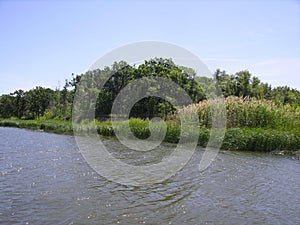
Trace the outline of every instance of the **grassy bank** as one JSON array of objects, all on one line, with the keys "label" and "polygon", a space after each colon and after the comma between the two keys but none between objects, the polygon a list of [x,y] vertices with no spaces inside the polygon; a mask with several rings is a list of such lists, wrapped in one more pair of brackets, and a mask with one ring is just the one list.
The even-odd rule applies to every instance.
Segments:
[{"label": "grassy bank", "polygon": [[[291,151],[300,150],[300,134],[292,131],[272,129],[273,128],[248,128],[244,127],[242,128],[229,128],[226,130],[224,139],[221,148],[225,150],[234,150],[257,151],[261,151],[268,152],[276,150],[284,150]],[[142,120],[138,119],[131,119],[130,123],[132,132],[139,138],[147,138],[150,134],[149,129],[145,129],[148,125],[149,121]],[[180,126],[176,123],[172,123],[168,122],[167,125],[167,130],[166,135],[164,141],[171,143],[178,143],[180,137],[181,131]],[[199,134],[198,145],[205,147],[207,144],[210,137],[210,129],[201,127]],[[114,134],[113,129],[110,123],[100,123],[97,125],[98,133],[106,136],[113,136]],[[157,129],[158,131],[160,125],[157,124],[158,128]]]},{"label": "grassy bank", "polygon": [[12,118],[10,119],[0,119],[0,126],[5,127],[10,127],[23,128],[43,131],[56,133],[63,134],[73,134],[72,124],[71,121],[57,120],[23,120]]},{"label": "grassy bank", "polygon": [[[291,131],[271,128],[251,128],[244,127],[240,128],[229,128],[226,130],[225,137],[222,144],[222,149],[227,150],[263,151],[264,152],[277,151],[275,150],[295,151],[300,149],[300,133],[292,129]],[[2,119],[0,122],[0,126],[24,128],[64,134],[72,134],[73,130],[71,121],[53,120],[32,120]],[[76,131],[80,133],[84,133],[96,125],[98,134],[105,136],[114,136],[115,134],[110,121],[102,122],[96,121],[95,124],[90,123],[78,124],[75,127]],[[150,134],[149,126],[150,120],[134,119],[130,119],[129,123],[131,130],[137,138],[146,139]],[[181,129],[178,123],[170,121],[166,123],[167,125],[167,129],[164,141],[171,143],[178,143],[181,133]],[[198,141],[198,145],[205,147],[210,137],[210,128],[201,127]],[[153,128],[158,130],[161,129],[161,123],[157,122],[153,122]],[[121,122],[117,125],[117,129],[123,129],[124,124]]]},{"label": "grassy bank", "polygon": [[[225,113],[227,118],[226,123],[227,128],[221,148],[225,150],[235,150],[258,151],[270,152],[278,150],[293,151],[300,150],[300,107],[296,106],[277,104],[271,101],[263,100],[258,100],[251,98],[229,97],[224,100],[225,106],[224,111],[218,111],[218,107],[216,107],[214,113]],[[155,122],[134,118],[129,119],[130,128],[132,132],[137,138],[144,139],[151,135],[149,127],[151,123],[151,129],[158,131],[166,128],[166,134],[163,141],[170,143],[178,143],[181,135],[180,117],[189,117],[191,112],[195,112],[199,115],[200,127],[200,132],[198,141],[198,145],[205,147],[210,139],[212,119],[211,115],[212,105],[218,106],[221,100],[206,100],[190,106],[178,111],[177,114],[171,115],[167,118],[165,125],[160,122]],[[36,120],[0,119],[0,126],[25,128],[65,134],[73,134],[73,129],[78,133],[83,134],[96,127],[98,134],[105,136],[115,136],[115,132],[110,121],[101,122],[97,121],[90,122],[84,121],[73,126],[71,121],[59,120],[50,120],[42,117]],[[116,123],[116,130],[127,136],[126,121]],[[185,133],[186,137],[192,136],[194,128],[192,127],[189,131]]]}]

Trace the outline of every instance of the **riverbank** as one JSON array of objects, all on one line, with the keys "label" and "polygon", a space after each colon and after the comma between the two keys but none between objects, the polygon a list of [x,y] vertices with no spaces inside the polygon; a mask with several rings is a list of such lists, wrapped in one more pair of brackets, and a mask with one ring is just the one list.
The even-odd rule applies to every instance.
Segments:
[{"label": "riverbank", "polygon": [[[280,154],[291,153],[295,152],[300,149],[300,136],[299,132],[275,129],[267,128],[227,128],[221,149],[226,150],[273,152]],[[55,120],[30,120],[8,119],[0,119],[0,126],[5,127],[13,127],[30,129],[61,134],[73,134],[73,129],[78,133],[84,133],[96,125],[96,128],[99,135],[110,137],[116,136],[110,121],[102,122],[97,121],[94,123],[77,124],[73,127],[71,121]],[[132,131],[136,137],[143,139],[147,138],[150,134],[149,125],[149,120],[135,119],[130,119],[129,123]],[[167,122],[167,129],[164,141],[168,143],[178,143],[181,131],[180,126],[175,123]],[[210,137],[210,128],[200,128],[200,132],[198,141],[198,145],[205,147]],[[153,127],[159,129],[160,123],[158,122],[154,122]]]},{"label": "riverbank", "polygon": [[72,124],[71,121],[57,120],[31,120],[11,119],[0,119],[0,126],[5,127],[10,127],[23,128],[48,132],[62,134],[73,134]]}]

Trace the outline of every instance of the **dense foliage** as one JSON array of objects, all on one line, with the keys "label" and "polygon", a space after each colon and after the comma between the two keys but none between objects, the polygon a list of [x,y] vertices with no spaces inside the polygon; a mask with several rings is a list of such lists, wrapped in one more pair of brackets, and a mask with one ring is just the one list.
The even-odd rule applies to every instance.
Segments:
[{"label": "dense foliage", "polygon": [[40,117],[53,118],[67,119],[71,117],[71,108],[72,104],[73,92],[68,90],[67,88],[69,85],[67,81],[62,91],[58,89],[54,90],[49,88],[37,87],[28,91],[18,90],[10,94],[5,94],[0,97],[0,117],[3,118],[15,117],[25,119],[35,119]]},{"label": "dense foliage", "polygon": [[[118,63],[114,63],[111,67],[107,67],[102,70],[99,69],[87,72],[84,76],[80,75],[73,79],[75,86],[78,82],[86,84],[81,86],[80,93],[77,97],[80,98],[77,102],[88,102],[96,97],[95,114],[97,119],[106,118],[111,112],[113,103],[117,96],[124,87],[136,80],[144,78],[143,84],[153,91],[159,91],[164,85],[166,90],[168,88],[167,84],[157,82],[154,78],[157,77],[171,80],[177,84],[189,94],[193,102],[197,102],[205,99],[205,96],[200,86],[196,83],[194,78],[195,74],[192,69],[177,66],[169,59],[154,59],[145,62],[138,66],[129,66],[126,62],[122,61]],[[152,97],[146,97],[135,103],[130,113],[131,117],[151,118],[158,115],[163,116],[175,111],[175,108],[166,100],[149,95]],[[135,86],[131,88],[134,94],[130,93],[127,98],[134,96],[144,96],[145,88],[136,84]],[[93,105],[91,104],[81,104],[79,108],[88,114],[92,111]],[[104,87],[100,86],[105,82]]]},{"label": "dense foliage", "polygon": [[[97,100],[95,112],[96,118],[100,119],[107,118],[111,111],[112,104],[119,92],[127,85],[134,80],[141,78],[161,77],[171,79],[183,88],[190,96],[195,103],[205,100],[205,96],[217,91],[215,84],[212,79],[204,77],[195,77],[195,72],[191,69],[175,65],[170,59],[159,59],[155,58],[137,66],[132,66],[123,61],[114,63],[111,67],[107,67],[102,70],[89,71],[84,74],[78,75],[73,75],[72,80],[66,80],[65,84],[62,89],[53,90],[49,88],[37,87],[28,91],[18,90],[12,93],[0,96],[0,118],[8,118],[13,117],[25,119],[35,119],[43,117],[47,119],[65,119],[67,120],[71,118],[72,103],[77,84],[83,76],[91,78],[96,86],[89,86],[87,92],[99,93]],[[271,100],[277,104],[289,104],[295,107],[300,106],[300,91],[286,87],[280,87],[272,88],[268,83],[262,83],[256,76],[252,77],[249,71],[241,71],[235,74],[230,75],[223,71],[217,70],[215,74],[215,78],[224,96],[253,97],[260,100]],[[154,116],[166,116],[176,109],[166,101],[162,99],[154,97],[147,97],[136,103],[131,112],[132,117],[150,118]],[[110,77],[101,90],[97,86],[105,75]]]},{"label": "dense foliage", "polygon": [[224,96],[226,97],[231,96],[246,97],[246,96],[250,97],[254,97],[260,99],[272,100],[276,103],[281,103],[300,104],[300,93],[298,90],[290,88],[286,86],[273,88],[267,83],[262,83],[258,77],[254,76],[252,77],[250,71],[241,71],[233,75],[229,75],[224,71],[217,70],[215,74],[218,84],[221,89]]}]

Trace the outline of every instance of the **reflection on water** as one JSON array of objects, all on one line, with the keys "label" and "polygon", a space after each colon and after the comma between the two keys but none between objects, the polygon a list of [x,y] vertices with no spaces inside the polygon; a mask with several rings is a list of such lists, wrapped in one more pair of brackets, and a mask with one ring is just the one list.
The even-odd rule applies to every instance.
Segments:
[{"label": "reflection on water", "polygon": [[[87,164],[79,153],[73,137],[12,128],[0,128],[0,224],[7,224],[175,224],[300,224],[300,181],[299,176],[300,160],[294,160],[290,157],[276,156],[264,153],[220,152],[213,164],[205,171],[199,174],[198,165],[203,150],[196,151],[190,162],[176,175],[160,184],[138,187],[126,186],[108,181],[93,171]],[[119,148],[115,140],[104,140],[105,144]],[[134,152],[127,154],[129,159]]]}]

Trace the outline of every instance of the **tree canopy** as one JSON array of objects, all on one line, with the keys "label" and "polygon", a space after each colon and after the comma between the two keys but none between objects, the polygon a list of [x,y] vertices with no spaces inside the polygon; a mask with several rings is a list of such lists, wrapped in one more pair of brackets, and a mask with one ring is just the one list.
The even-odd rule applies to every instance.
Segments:
[{"label": "tree canopy", "polygon": [[[177,65],[170,59],[155,58],[147,61],[139,65],[130,65],[124,61],[116,62],[112,65],[101,70],[99,69],[87,72],[83,74],[77,75],[72,74],[72,78],[65,81],[63,88],[53,90],[49,88],[37,87],[28,91],[21,90],[17,90],[12,93],[0,95],[0,118],[5,118],[14,117],[26,119],[31,119],[40,117],[64,119],[70,119],[72,114],[72,104],[77,85],[83,77],[89,82],[84,93],[96,96],[95,114],[96,118],[100,119],[107,118],[111,112],[113,102],[122,89],[133,81],[140,78],[146,78],[150,80],[154,77],[159,77],[169,79],[175,82],[188,93],[194,103],[204,100],[210,94],[218,91],[223,93],[225,97],[231,96],[254,97],[258,99],[263,99],[272,100],[279,104],[285,104],[300,105],[300,91],[285,86],[273,88],[267,83],[261,82],[259,78],[251,75],[249,71],[240,71],[234,74],[228,74],[224,71],[218,69],[215,73],[213,78],[202,77],[197,76],[192,68],[188,68]],[[163,99],[155,97],[148,97],[142,99],[135,104],[130,113],[131,117],[151,118],[155,116],[164,116],[175,111],[177,109],[167,101]],[[104,77],[110,77],[101,89],[99,85],[102,83]],[[152,85],[151,88],[159,88],[157,83],[157,87]],[[143,91],[136,88],[136,92]],[[88,101],[86,106],[89,107]]]}]

